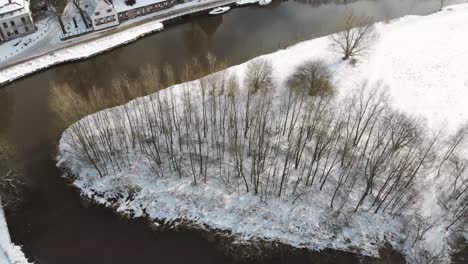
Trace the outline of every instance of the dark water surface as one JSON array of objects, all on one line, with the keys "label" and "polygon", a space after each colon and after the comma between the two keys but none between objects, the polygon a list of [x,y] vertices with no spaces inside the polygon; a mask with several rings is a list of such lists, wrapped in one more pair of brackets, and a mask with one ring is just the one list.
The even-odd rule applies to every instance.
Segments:
[{"label": "dark water surface", "polygon": [[[230,64],[237,64],[255,56],[272,51],[301,39],[328,34],[335,28],[336,22],[347,6],[355,10],[385,20],[408,14],[427,14],[439,9],[439,0],[414,0],[350,1],[336,0],[282,1],[274,0],[270,6],[262,8],[254,6],[235,9],[223,16],[192,18],[167,28],[163,32],[146,37],[136,42],[84,61],[55,67],[0,88],[0,132],[6,135],[8,140],[18,148],[18,155],[23,162],[29,190],[24,206],[16,213],[9,212],[7,216],[13,241],[24,246],[25,253],[40,264],[97,263],[227,263],[232,262],[197,232],[152,232],[143,221],[125,220],[108,209],[87,205],[80,200],[79,194],[63,180],[53,158],[62,129],[59,125],[56,117],[48,110],[49,82],[70,82],[79,89],[85,91],[95,85],[106,88],[112,78],[123,74],[134,75],[142,65],[151,64],[162,65],[166,63],[179,66],[190,58],[204,56],[209,50],[219,58],[228,59]],[[285,261],[289,263],[300,261],[295,258]]]}]

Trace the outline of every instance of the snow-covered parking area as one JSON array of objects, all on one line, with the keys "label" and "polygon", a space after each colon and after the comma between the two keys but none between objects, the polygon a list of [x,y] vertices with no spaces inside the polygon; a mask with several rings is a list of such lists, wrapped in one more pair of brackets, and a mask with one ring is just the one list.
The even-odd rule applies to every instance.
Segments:
[{"label": "snow-covered parking area", "polygon": [[[275,88],[271,101],[264,104],[275,109],[263,116],[263,108],[253,114],[268,122],[283,117],[277,107],[285,96],[283,88],[286,80],[297,66],[308,60],[321,60],[331,70],[340,100],[338,106],[345,105],[347,96],[361,83],[381,83],[387,86],[393,117],[400,113],[423,120],[414,130],[428,126],[425,134],[407,151],[393,155],[382,155],[380,162],[402,155],[397,167],[387,172],[391,175],[414,165],[408,172],[407,183],[401,184],[400,179],[387,178],[388,182],[370,182],[375,188],[363,203],[362,210],[353,210],[363,190],[356,186],[365,181],[364,172],[357,170],[355,183],[346,182],[349,176],[330,166],[331,178],[325,185],[328,174],[322,174],[324,187],[316,185],[296,188],[293,183],[302,181],[301,172],[281,164],[287,164],[292,143],[280,136],[276,130],[269,131],[269,144],[275,145],[281,160],[264,170],[265,184],[257,195],[244,189],[241,177],[234,178],[235,171],[242,171],[243,159],[251,160],[236,149],[250,143],[247,139],[264,140],[246,132],[245,140],[224,150],[224,143],[239,136],[230,129],[223,144],[212,144],[221,158],[234,147],[233,156],[226,158],[226,163],[206,159],[200,174],[209,175],[208,179],[199,178],[195,186],[192,177],[181,177],[181,171],[195,171],[193,161],[204,160],[203,155],[209,151],[201,145],[210,140],[208,136],[200,140],[200,127],[182,128],[168,140],[161,139],[171,129],[161,125],[161,131],[144,131],[166,121],[159,117],[160,112],[169,112],[171,103],[177,106],[175,117],[162,116],[166,118],[201,118],[192,112],[201,112],[202,97],[196,92],[191,96],[187,90],[201,91],[202,82],[196,81],[171,87],[159,93],[135,100],[127,104],[86,117],[65,131],[61,139],[59,149],[59,165],[66,168],[77,177],[74,183],[85,196],[108,206],[116,206],[118,211],[136,216],[142,216],[169,221],[187,219],[197,224],[230,231],[241,239],[258,237],[316,250],[330,248],[356,251],[362,254],[376,256],[380,248],[386,240],[410,258],[416,244],[408,241],[422,241],[417,247],[440,257],[441,264],[449,261],[447,240],[450,233],[446,228],[451,221],[444,218],[445,212],[438,202],[448,191],[449,173],[441,163],[437,177],[433,165],[446,147],[445,142],[440,142],[441,148],[433,151],[434,157],[428,154],[437,138],[431,132],[442,130],[444,135],[453,134],[468,120],[467,102],[468,93],[468,3],[449,7],[437,13],[426,16],[411,16],[376,24],[380,37],[371,51],[352,65],[334,51],[329,37],[313,39],[261,57],[272,64]],[[386,214],[373,206],[380,203],[389,207],[401,198],[432,226],[416,225],[405,231],[406,224],[401,220],[406,213]],[[84,145],[95,152],[102,151],[109,164],[101,165],[78,158],[79,140],[85,141],[94,136],[102,145],[95,149],[93,144]],[[147,157],[159,158],[154,152],[164,149],[168,152],[173,142],[187,151],[156,168]],[[354,153],[358,163],[371,159],[384,148],[377,141],[367,140],[376,150],[369,156],[366,143],[363,152]],[[340,191],[344,210],[338,213],[337,206],[330,210],[330,199],[342,183],[352,187]],[[225,70],[242,82],[248,74],[248,62]],[[142,141],[156,143],[155,149],[145,146],[136,147],[133,128],[146,136]],[[316,165],[316,171],[326,171],[329,162],[338,164],[339,153],[328,150],[327,155],[338,158],[327,158],[324,165]],[[257,165],[253,159],[244,170],[252,176]],[[279,174],[291,173],[290,181],[275,181]],[[378,189],[394,198],[386,205]],[[221,109],[229,101],[209,98],[205,101],[222,102],[217,106]],[[466,161],[466,149],[458,151],[460,161]],[[282,192],[283,182],[292,192],[292,196]],[[326,125],[328,120],[336,120],[331,116],[321,125],[334,131],[335,127]],[[112,116],[134,116],[123,122]],[[190,164],[186,168],[170,170],[178,164]],[[386,138],[385,120],[379,132]],[[167,100],[167,108],[155,110]],[[105,171],[104,175],[98,176],[99,166]],[[263,125],[275,129],[274,122]],[[342,138],[337,136],[330,142],[339,142]],[[232,109],[244,105],[243,100]],[[210,162],[217,165],[205,169]],[[393,142],[393,135],[388,135],[389,141]],[[258,98],[262,107],[264,98]],[[293,133],[303,131],[296,127]],[[307,161],[313,155],[304,155]],[[419,199],[407,194],[413,192]],[[198,131],[198,140],[193,134]],[[396,191],[400,186],[403,193]],[[418,182],[411,182],[417,176]],[[193,102],[194,108],[188,108]]]}]

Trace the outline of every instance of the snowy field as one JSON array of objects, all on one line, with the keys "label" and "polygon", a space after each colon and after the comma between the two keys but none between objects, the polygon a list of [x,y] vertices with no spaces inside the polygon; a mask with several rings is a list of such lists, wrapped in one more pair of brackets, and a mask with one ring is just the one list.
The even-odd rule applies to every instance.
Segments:
[{"label": "snowy field", "polygon": [[[180,219],[190,220],[197,224],[230,231],[241,240],[247,240],[257,237],[269,240],[276,240],[299,247],[304,247],[316,250],[330,248],[354,251],[366,255],[377,256],[379,248],[387,241],[410,257],[415,248],[407,243],[407,235],[403,230],[406,225],[401,218],[380,212],[374,214],[370,209],[373,205],[365,202],[362,208],[370,208],[355,213],[349,208],[340,213],[330,208],[328,198],[333,191],[333,184],[326,184],[323,191],[315,187],[303,193],[264,200],[261,195],[255,195],[225,183],[229,176],[222,173],[224,167],[218,170],[210,168],[208,180],[194,185],[190,177],[180,178],[175,174],[163,177],[155,177],[150,163],[135,150],[128,153],[122,167],[100,178],[90,163],[77,158],[72,127],[64,132],[59,147],[59,166],[65,167],[77,177],[73,184],[81,189],[83,195],[107,206],[116,206],[118,211],[135,216],[144,216],[169,222]],[[343,61],[334,51],[329,37],[313,39],[261,57],[273,65],[275,87],[281,87],[296,66],[309,59],[322,60],[332,72],[338,91],[338,97],[344,98],[357,86],[365,81],[372,83],[380,82],[387,85],[392,107],[411,116],[423,119],[432,132],[442,128],[444,134],[453,134],[468,118],[466,103],[468,93],[468,3],[449,7],[435,14],[424,16],[408,16],[386,23],[376,24],[380,37],[373,50],[363,57],[353,66]],[[442,218],[445,213],[437,201],[445,192],[444,185],[448,180],[443,177],[436,177],[427,170],[425,176],[415,188],[425,188],[422,200],[414,205],[423,218],[435,218],[434,226],[421,234],[422,240],[418,247],[429,252],[440,253],[442,263],[448,263],[448,237],[451,233],[444,228],[449,224]],[[140,107],[157,99],[154,95],[132,101],[125,106],[104,111],[81,120],[93,134],[100,130],[119,128],[114,122],[103,128],[92,124],[102,117],[129,109],[135,117],[147,116]],[[201,83],[195,82],[173,86],[159,94],[163,96],[173,94],[179,98],[184,97],[184,89],[188,87],[194,88]],[[241,81],[245,76],[247,67],[246,63],[227,69]],[[350,190],[345,199],[355,203],[359,198],[355,190]],[[412,232],[421,227],[411,226]]]}]

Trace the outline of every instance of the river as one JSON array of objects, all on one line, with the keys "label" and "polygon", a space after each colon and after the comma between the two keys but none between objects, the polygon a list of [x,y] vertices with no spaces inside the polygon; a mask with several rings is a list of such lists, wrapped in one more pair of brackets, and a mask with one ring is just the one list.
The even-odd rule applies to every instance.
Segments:
[{"label": "river", "polygon": [[162,32],[148,36],[133,43],[80,62],[64,64],[27,77],[0,88],[0,133],[4,133],[9,141],[16,146],[26,175],[28,189],[24,205],[16,212],[10,212],[7,216],[13,241],[22,245],[27,256],[41,264],[108,263],[231,263],[213,243],[206,240],[197,232],[152,231],[143,220],[126,220],[107,209],[87,204],[81,200],[78,193],[61,178],[61,172],[56,168],[54,159],[57,143],[63,130],[56,117],[48,108],[50,82],[69,82],[83,91],[95,85],[106,88],[113,77],[125,74],[132,76],[145,64],[171,64],[177,67],[192,57],[204,56],[209,50],[219,58],[228,60],[230,64],[237,64],[255,56],[281,48],[300,39],[316,37],[333,32],[338,19],[347,6],[383,21],[409,14],[426,14],[439,10],[440,0],[380,0],[372,1],[320,0],[282,1],[274,0],[270,6],[261,8],[256,6],[234,9],[222,16],[212,17],[203,16],[186,19],[168,27]]}]

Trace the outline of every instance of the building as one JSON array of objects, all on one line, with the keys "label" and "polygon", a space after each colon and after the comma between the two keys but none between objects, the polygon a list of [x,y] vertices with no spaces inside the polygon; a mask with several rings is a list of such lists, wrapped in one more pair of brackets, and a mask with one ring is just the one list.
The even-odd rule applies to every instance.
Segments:
[{"label": "building", "polygon": [[110,0],[93,0],[95,1],[90,1],[89,5],[89,9],[87,8],[91,12],[87,11],[91,19],[92,25],[94,30],[100,30],[111,27],[119,25],[119,20],[117,16],[117,12]]},{"label": "building", "polygon": [[114,0],[114,5],[118,13],[119,21],[123,21],[162,10],[171,7],[175,5],[177,1],[175,0],[137,0],[134,4],[128,6],[127,1],[123,0]]},{"label": "building", "polygon": [[91,19],[94,30],[100,30],[118,25],[123,21],[143,15],[148,14],[174,6],[176,4],[176,0],[138,0],[134,1],[130,0],[89,0],[85,5],[85,10]]},{"label": "building", "polygon": [[0,42],[9,40],[14,38],[34,32],[36,30],[31,14],[30,9],[30,5],[29,0],[0,0]]}]

